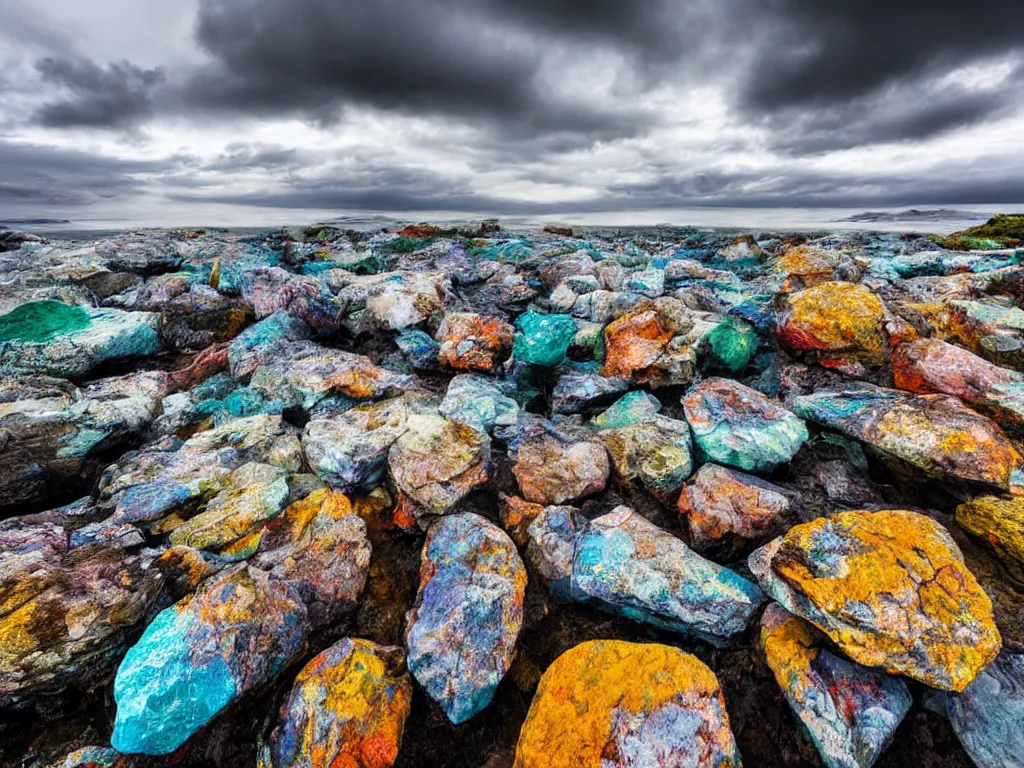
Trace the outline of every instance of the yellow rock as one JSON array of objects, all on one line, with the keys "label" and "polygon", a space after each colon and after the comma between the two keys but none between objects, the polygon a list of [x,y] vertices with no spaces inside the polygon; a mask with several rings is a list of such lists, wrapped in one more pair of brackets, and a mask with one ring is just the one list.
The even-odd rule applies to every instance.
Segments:
[{"label": "yellow rock", "polygon": [[956,512],[956,522],[970,533],[984,540],[989,547],[999,556],[1005,566],[1019,579],[1024,580],[1024,496],[1017,495],[1009,499],[1003,499],[996,497],[979,497],[960,506]]},{"label": "yellow rock", "polygon": [[544,674],[519,737],[514,768],[613,768],[617,766],[661,765],[730,768],[741,765],[719,684],[713,672],[698,659],[670,646],[609,641],[586,642],[560,655]]}]

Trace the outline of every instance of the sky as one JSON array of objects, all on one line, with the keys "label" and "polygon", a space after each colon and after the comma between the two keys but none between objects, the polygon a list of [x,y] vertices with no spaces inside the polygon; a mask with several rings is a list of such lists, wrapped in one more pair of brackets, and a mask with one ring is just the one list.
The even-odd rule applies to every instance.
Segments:
[{"label": "sky", "polygon": [[867,208],[1024,204],[1024,2],[1013,0],[652,0],[0,0],[0,217],[154,216],[162,211],[281,210],[444,212],[530,216],[577,212],[597,214],[689,208]]}]

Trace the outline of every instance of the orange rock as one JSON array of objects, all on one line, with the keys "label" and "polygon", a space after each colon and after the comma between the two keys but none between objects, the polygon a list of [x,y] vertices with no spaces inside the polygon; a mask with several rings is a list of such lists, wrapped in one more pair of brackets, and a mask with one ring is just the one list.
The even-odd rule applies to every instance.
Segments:
[{"label": "orange rock", "polygon": [[673,342],[673,332],[668,322],[657,310],[641,308],[622,317],[608,325],[605,331],[606,361],[601,373],[604,377],[630,379],[634,382],[653,386],[682,385],[692,380],[696,355],[688,346]]},{"label": "orange rock", "polygon": [[445,317],[437,336],[440,345],[439,362],[454,369],[488,372],[493,370],[509,356],[514,342],[514,328],[499,318],[467,313],[449,313]]}]

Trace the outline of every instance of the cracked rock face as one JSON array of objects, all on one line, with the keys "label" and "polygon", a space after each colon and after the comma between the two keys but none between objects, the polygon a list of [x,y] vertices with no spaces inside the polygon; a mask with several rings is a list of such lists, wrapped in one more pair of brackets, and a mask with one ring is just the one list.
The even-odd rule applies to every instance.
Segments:
[{"label": "cracked rock face", "polygon": [[724,698],[715,675],[697,658],[671,647],[653,644],[643,645],[611,640],[586,642],[559,656],[542,677],[516,746],[514,768],[541,768],[572,765],[614,768],[644,765],[662,765],[683,768],[739,768],[741,761],[730,727]]},{"label": "cracked rock face", "polygon": [[999,652],[1002,640],[992,618],[992,603],[965,565],[961,553],[947,531],[929,517],[909,511],[845,512],[794,527],[788,533],[750,555],[749,566],[767,594],[792,613],[807,620],[824,632],[845,654],[858,663],[904,675],[936,688],[961,692]]},{"label": "cracked rock face", "polygon": [[420,586],[414,608],[409,612],[406,636],[409,670],[455,725],[467,721],[491,703],[496,689],[510,667],[523,619],[523,603],[527,579],[526,570],[511,539],[500,529],[475,514],[460,514],[439,519],[430,529],[423,547]]}]

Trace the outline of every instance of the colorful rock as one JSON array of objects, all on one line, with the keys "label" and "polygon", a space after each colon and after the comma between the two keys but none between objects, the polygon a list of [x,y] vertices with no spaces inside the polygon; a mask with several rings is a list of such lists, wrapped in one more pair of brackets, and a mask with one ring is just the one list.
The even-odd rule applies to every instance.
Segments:
[{"label": "colorful rock", "polygon": [[207,583],[195,594],[160,613],[146,629],[139,641],[128,651],[117,672],[113,688],[117,709],[111,745],[121,753],[159,755],[173,752],[206,723],[238,697],[267,682],[303,651],[308,627],[305,608],[291,588],[279,584],[257,569],[242,567]]},{"label": "colorful rock", "polygon": [[688,384],[693,378],[696,361],[696,352],[681,339],[675,339],[671,325],[656,309],[640,308],[607,325],[605,332],[606,361],[601,373],[606,377],[627,379],[639,384],[645,384],[655,388]]},{"label": "colorful rock", "polygon": [[410,362],[414,368],[425,370],[435,370],[439,364],[440,346],[430,335],[423,331],[414,330],[403,332],[395,337],[395,343]]},{"label": "colorful rock", "polygon": [[595,439],[576,439],[573,435],[553,430],[549,430],[528,438],[519,446],[513,471],[523,496],[529,501],[542,504],[560,504],[600,492],[605,488],[611,469],[608,453],[603,444]]},{"label": "colorful rock", "polygon": [[753,476],[713,464],[705,464],[684,487],[678,501],[678,511],[687,518],[690,546],[698,552],[718,550],[742,550],[751,545],[760,545],[784,533],[797,522],[792,492]]},{"label": "colorful rock", "polygon": [[590,423],[592,427],[602,430],[623,428],[650,421],[661,411],[662,406],[659,400],[648,393],[640,391],[633,391],[623,396],[604,412],[593,419]]},{"label": "colorful rock", "polygon": [[889,335],[886,328],[889,317],[886,307],[872,291],[860,284],[840,282],[825,282],[787,296],[786,303],[778,316],[776,334],[779,342],[790,349],[817,353],[820,364],[831,367],[841,365],[848,360],[855,360],[869,366],[879,366],[887,361],[889,349]]},{"label": "colorful rock", "polygon": [[721,647],[748,628],[764,599],[760,589],[731,570],[707,560],[690,550],[684,543],[624,506],[590,522],[563,507],[547,508],[530,526],[528,557],[549,584],[553,596],[562,601],[587,603],[622,617],[697,638]]},{"label": "colorful rock", "polygon": [[583,768],[625,768],[633,766],[671,766],[681,768],[739,768],[741,761],[730,726],[723,695],[714,673],[695,657],[669,646],[603,640],[586,642],[562,654],[544,673],[525,721],[516,748],[514,768],[546,768],[565,765]]},{"label": "colorful rock", "polygon": [[892,360],[894,383],[897,388],[920,394],[944,394],[957,397],[992,417],[1000,426],[1020,432],[1024,427],[1024,374],[997,366],[961,348],[940,340],[930,338],[901,344],[893,351]]},{"label": "colorful rock", "polygon": [[997,554],[1005,567],[1020,581],[1024,581],[1024,496],[1015,494],[1006,499],[989,496],[976,498],[959,506],[956,511],[956,522],[969,533],[975,536]]},{"label": "colorful rock", "polygon": [[627,391],[629,385],[625,380],[608,378],[594,373],[567,373],[559,377],[552,393],[552,414],[577,414],[591,412],[609,404]]},{"label": "colorful rock", "polygon": [[693,472],[692,446],[689,426],[686,422],[655,415],[648,421],[630,426],[599,431],[598,435],[610,455],[616,476],[621,482],[628,483],[638,481],[652,494],[665,501],[675,498],[686,480]]},{"label": "colorful rock", "polygon": [[687,419],[693,431],[696,443],[704,455],[711,460],[747,471],[770,472],[780,465],[790,461],[809,436],[803,421],[778,404],[757,391],[731,380],[710,377],[691,388],[682,401]]},{"label": "colorful rock", "polygon": [[440,344],[439,362],[456,370],[486,372],[494,371],[510,354],[514,341],[514,328],[499,318],[467,313],[447,313],[444,318],[436,337]]},{"label": "colorful rock", "polygon": [[252,562],[280,583],[290,584],[305,603],[310,624],[314,629],[328,626],[354,609],[367,581],[372,551],[365,524],[346,495],[322,488],[289,506],[286,511],[267,526]]},{"label": "colorful rock", "polygon": [[381,281],[367,294],[366,308],[376,327],[387,330],[402,331],[425,322],[432,316],[443,312],[447,295],[451,292],[451,282],[441,274],[397,273]]},{"label": "colorful rock", "polygon": [[281,310],[270,315],[240,333],[228,346],[228,360],[231,377],[237,380],[246,380],[265,362],[269,360],[274,348],[277,343],[309,339],[313,330],[302,320]]},{"label": "colorful rock", "polygon": [[474,489],[487,482],[490,442],[486,434],[436,415],[424,414],[411,414],[408,419],[408,430],[396,440],[389,453],[388,462],[390,477],[402,496],[395,520],[405,527],[411,527],[422,515],[444,515]]},{"label": "colorful rock", "polygon": [[577,333],[576,321],[569,315],[546,315],[528,312],[519,317],[515,322],[516,330],[514,355],[517,362],[547,368],[557,367],[565,361],[567,352]]},{"label": "colorful rock", "polygon": [[754,328],[744,321],[734,317],[726,317],[705,335],[701,345],[707,367],[711,370],[718,370],[738,375],[745,370],[757,349],[760,341]]},{"label": "colorful rock", "polygon": [[408,405],[403,398],[355,407],[338,416],[310,421],[303,432],[302,443],[309,464],[318,475],[334,489],[343,491],[371,489],[379,484],[386,474],[388,453],[394,442],[406,432],[409,414]]},{"label": "colorful rock", "polygon": [[46,300],[22,304],[0,318],[0,370],[12,375],[45,374],[68,378],[84,376],[104,362],[155,354],[160,348],[161,316],[156,313],[132,312],[67,305],[59,301]]},{"label": "colorful rock", "polygon": [[304,321],[311,329],[327,333],[338,330],[346,305],[321,281],[311,276],[296,275],[278,267],[257,267],[246,270],[241,277],[240,286],[243,299],[251,306],[257,319],[263,319],[277,312],[285,312]]},{"label": "colorful rock", "polygon": [[505,395],[492,379],[477,374],[464,374],[455,377],[451,380],[445,397],[438,409],[440,413],[453,421],[470,426],[481,432],[489,432],[496,426],[514,424],[519,413],[519,404],[513,399]]},{"label": "colorful rock", "polygon": [[906,685],[901,679],[849,662],[831,652],[823,635],[810,624],[788,613],[777,603],[770,604],[761,619],[760,643],[768,664],[792,709],[807,730],[827,768],[870,768],[893,737],[896,729],[914,702]]},{"label": "colorful rock", "polygon": [[390,768],[397,758],[412,699],[412,683],[405,669],[403,652],[399,648],[379,646],[365,640],[345,638],[312,659],[300,672],[281,710],[281,722],[270,737],[266,768]]},{"label": "colorful rock", "polygon": [[927,516],[907,511],[854,511],[796,526],[785,535],[753,553],[748,564],[766,592],[790,612],[813,623],[857,663],[908,676],[938,689],[962,691],[998,653],[1002,641],[993,621],[991,601],[964,564],[961,553],[947,531]]},{"label": "colorful rock", "polygon": [[971,759],[978,768],[1015,768],[1021,764],[1021,756],[1024,752],[1024,655],[1003,652],[991,665],[980,672],[973,682],[960,694],[937,692],[925,699],[928,706],[949,718],[955,733]]},{"label": "colorful rock", "polygon": [[913,396],[902,392],[874,387],[864,387],[840,392],[824,392],[795,398],[791,406],[798,415],[867,444],[886,456],[897,459],[936,479],[960,480],[1008,489],[1011,471],[1020,463],[1020,455],[995,423],[968,409],[955,398],[938,395]]},{"label": "colorful rock", "polygon": [[441,518],[431,527],[423,548],[420,586],[416,601],[407,618],[406,642],[409,670],[454,724],[463,723],[487,707],[511,664],[523,619],[523,602],[527,580],[526,571],[513,542],[502,530],[475,514],[462,514]]},{"label": "colorful rock", "polygon": [[544,512],[545,506],[529,502],[517,496],[510,496],[499,492],[499,516],[503,527],[517,545],[521,547],[526,546],[529,540],[527,533],[528,529],[532,522]]}]

